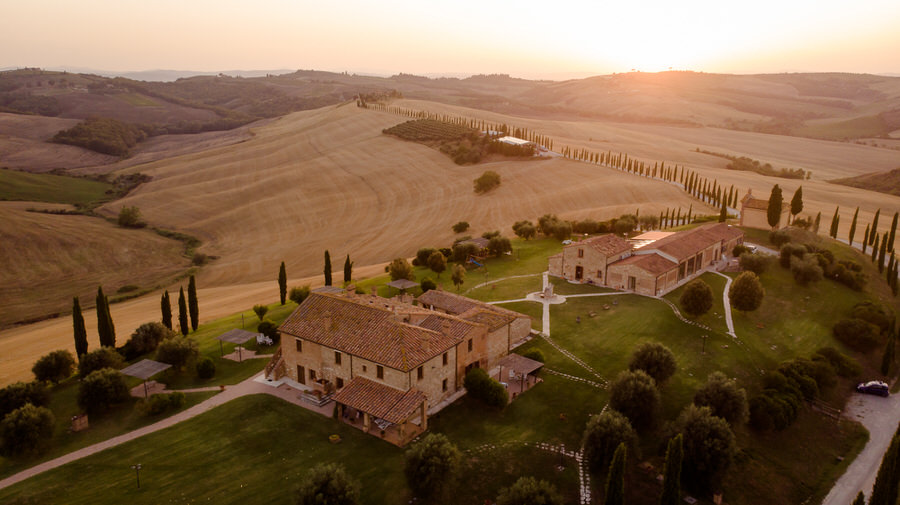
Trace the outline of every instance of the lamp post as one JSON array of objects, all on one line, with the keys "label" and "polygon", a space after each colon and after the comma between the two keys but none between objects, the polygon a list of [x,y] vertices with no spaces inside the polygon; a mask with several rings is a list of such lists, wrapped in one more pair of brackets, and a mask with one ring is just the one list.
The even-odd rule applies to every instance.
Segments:
[{"label": "lamp post", "polygon": [[705,334],[704,336],[703,334],[702,341],[703,345],[702,346],[702,354],[705,355],[705,344],[706,340],[708,337],[709,336]]},{"label": "lamp post", "polygon": [[135,464],[137,465],[133,465],[130,467],[136,471],[137,488],[140,489],[140,480],[139,473],[143,465],[139,464]]}]

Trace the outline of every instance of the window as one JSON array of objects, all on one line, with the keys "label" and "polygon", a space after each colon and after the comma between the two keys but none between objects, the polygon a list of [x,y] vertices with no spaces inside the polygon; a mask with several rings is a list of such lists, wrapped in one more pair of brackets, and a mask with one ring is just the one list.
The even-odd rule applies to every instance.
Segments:
[{"label": "window", "polygon": [[382,379],[383,379],[384,375],[384,370],[382,366],[377,364],[376,373],[377,378]]},{"label": "window", "polygon": [[298,353],[302,353],[302,340],[298,339],[295,339],[296,350]]},{"label": "window", "polygon": [[337,378],[336,381],[337,388],[339,389],[343,388],[344,384],[344,382],[342,378]]},{"label": "window", "polygon": [[341,358],[341,354],[339,351],[335,351],[335,364],[337,365],[341,365],[342,361]]},{"label": "window", "polygon": [[367,372],[367,367],[366,365],[362,365],[362,370],[363,372]]},{"label": "window", "polygon": [[468,346],[468,352],[472,352],[473,348],[473,339],[470,338],[468,341],[467,348]]},{"label": "window", "polygon": [[423,366],[419,366],[417,370],[417,378],[418,380],[422,380],[424,377],[424,373]]},{"label": "window", "polygon": [[447,379],[443,379],[442,384],[442,391],[446,392],[448,387],[448,381]]},{"label": "window", "polygon": [[583,258],[584,256],[584,250],[582,249],[578,249],[577,256],[579,258]]},{"label": "window", "polygon": [[316,374],[315,370],[310,369],[309,372],[309,374],[310,380],[315,381],[316,379]]},{"label": "window", "polygon": [[444,353],[442,357],[442,363],[445,367],[448,363],[448,353]]},{"label": "window", "polygon": [[597,278],[601,280],[602,280],[602,270],[598,270],[597,273]]}]

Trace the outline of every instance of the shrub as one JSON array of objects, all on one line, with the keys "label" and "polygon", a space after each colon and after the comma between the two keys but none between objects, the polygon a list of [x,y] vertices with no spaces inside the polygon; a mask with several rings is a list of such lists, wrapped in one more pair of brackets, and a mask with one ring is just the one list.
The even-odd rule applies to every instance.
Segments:
[{"label": "shrub", "polygon": [[767,389],[750,400],[749,405],[750,426],[759,431],[783,430],[793,423],[801,406],[801,400],[800,396],[780,392],[773,389]]},{"label": "shrub", "polygon": [[161,343],[157,349],[156,360],[173,365],[174,368],[179,370],[195,360],[199,354],[197,343],[193,339],[183,336],[179,336],[167,340]]},{"label": "shrub", "polygon": [[145,416],[152,416],[161,414],[169,410],[176,410],[184,405],[185,401],[185,395],[181,392],[177,391],[169,394],[156,394],[152,395],[148,398],[139,400],[135,408]]},{"label": "shrub", "polygon": [[615,233],[620,234],[626,234],[632,232],[637,226],[637,218],[633,215],[623,215],[617,219],[614,225],[614,229]]},{"label": "shrub", "polygon": [[844,354],[832,347],[824,347],[817,350],[812,360],[820,358],[828,362],[839,376],[848,378],[860,376],[862,368],[857,360]]},{"label": "shrub", "polygon": [[252,307],[253,312],[257,315],[260,322],[264,319],[265,315],[269,310],[267,306],[261,304],[257,304]]},{"label": "shrub", "polygon": [[881,332],[885,333],[889,331],[893,325],[895,317],[892,311],[886,308],[877,302],[870,301],[866,301],[855,304],[851,311],[852,317],[864,320],[878,326]]},{"label": "shrub", "polygon": [[628,419],[620,413],[614,410],[607,410],[599,415],[594,416],[589,420],[582,439],[582,447],[584,447],[584,454],[593,472],[598,473],[605,471],[608,467],[616,449],[620,444],[625,443],[627,447],[634,447],[637,437]]},{"label": "shrub", "polygon": [[209,262],[209,256],[203,253],[195,252],[192,258],[192,265],[197,266],[202,266]]},{"label": "shrub", "polygon": [[452,260],[461,263],[466,262],[469,257],[475,255],[479,252],[478,248],[475,244],[469,243],[464,244],[458,243],[453,245],[452,250]]},{"label": "shrub", "polygon": [[732,306],[738,310],[745,311],[752,311],[757,309],[761,305],[765,292],[756,274],[748,271],[740,274],[732,284],[729,290],[729,296]]},{"label": "shrub", "polygon": [[439,276],[446,268],[446,259],[442,253],[436,250],[434,250],[427,259],[426,264],[428,268],[434,272]]},{"label": "shrub", "polygon": [[112,405],[126,401],[129,397],[129,391],[125,383],[124,377],[118,371],[111,368],[92,371],[82,382],[78,392],[77,402],[82,409],[92,415],[108,410]]},{"label": "shrub", "polygon": [[47,381],[57,383],[71,375],[75,367],[75,360],[71,353],[67,350],[56,350],[40,358],[33,366],[32,371],[38,381]]},{"label": "shrub", "polygon": [[512,228],[516,236],[523,238],[528,240],[536,235],[537,231],[536,227],[529,221],[525,220],[523,221],[519,221],[514,224]]},{"label": "shrub", "polygon": [[739,244],[733,247],[732,252],[732,256],[735,257],[739,257],[745,253],[747,253],[751,252],[749,248],[743,245]]},{"label": "shrub", "polygon": [[257,327],[257,331],[261,333],[272,340],[273,344],[277,344],[280,340],[280,333],[278,330],[278,325],[272,321],[267,319],[260,322]]},{"label": "shrub", "polygon": [[769,257],[763,254],[746,252],[740,255],[739,262],[741,269],[745,271],[751,271],[758,275],[762,275],[768,268],[771,261]]},{"label": "shrub", "polygon": [[508,395],[505,388],[497,381],[491,378],[484,369],[476,368],[472,368],[466,375],[464,381],[464,386],[468,394],[477,400],[482,402],[488,406],[500,409],[504,408],[508,402]]},{"label": "shrub", "polygon": [[802,258],[808,251],[805,246],[797,244],[791,244],[789,243],[782,246],[780,250],[779,262],[782,267],[786,269],[790,268],[792,257]]},{"label": "shrub", "polygon": [[460,221],[453,225],[452,229],[454,233],[462,233],[468,230],[469,228],[469,223],[464,221]]},{"label": "shrub", "polygon": [[208,357],[203,357],[197,362],[195,367],[197,375],[200,379],[209,379],[215,376],[216,368],[214,361]]},{"label": "shrub", "polygon": [[459,450],[442,434],[428,434],[419,442],[406,451],[404,472],[409,486],[415,495],[426,500],[436,499],[445,501],[460,469],[462,456]]},{"label": "shrub", "polygon": [[536,348],[533,348],[521,353],[522,356],[542,363],[546,362],[545,356],[541,350]]},{"label": "shrub", "polygon": [[780,248],[791,241],[791,237],[787,232],[778,230],[770,232],[769,237],[769,241],[776,247]]},{"label": "shrub", "polygon": [[796,283],[801,286],[806,286],[812,283],[817,282],[823,278],[823,270],[813,255],[807,255],[802,258],[792,257],[790,260],[790,267],[792,275]]},{"label": "shrub", "polygon": [[295,493],[295,505],[356,505],[359,500],[359,484],[347,475],[343,466],[331,462],[331,464],[318,464],[306,473]]},{"label": "shrub", "polygon": [[713,306],[713,292],[709,285],[705,283],[702,279],[698,278],[689,282],[683,290],[679,299],[679,303],[683,311],[693,318],[707,313]]},{"label": "shrub", "polygon": [[437,288],[436,282],[427,277],[421,282],[420,286],[423,293]]},{"label": "shrub", "polygon": [[36,406],[45,406],[49,404],[50,396],[49,389],[41,382],[36,381],[28,383],[17,382],[0,389],[0,421],[8,414],[28,404],[32,404]]},{"label": "shrub", "polygon": [[715,372],[710,374],[705,385],[695,394],[693,403],[699,406],[710,407],[713,414],[724,419],[733,425],[741,423],[747,419],[748,407],[745,389],[738,387],[736,381],[730,380],[721,372]]},{"label": "shrub", "polygon": [[414,274],[412,265],[404,258],[395,258],[388,266],[388,270],[392,281],[402,279],[414,280]]},{"label": "shrub", "polygon": [[654,379],[642,370],[621,372],[613,382],[610,389],[610,395],[609,406],[625,415],[636,429],[641,430],[651,427],[655,423],[660,397]]},{"label": "shrub", "polygon": [[474,180],[474,189],[475,193],[479,194],[487,192],[499,186],[501,181],[500,179],[500,175],[492,171],[485,171],[482,175]]},{"label": "shrub", "polygon": [[301,304],[309,295],[311,290],[309,284],[301,287],[292,287],[289,293],[289,299],[297,304]]},{"label": "shrub", "polygon": [[629,366],[629,370],[633,371],[638,370],[642,370],[654,380],[657,385],[666,382],[675,372],[677,367],[674,355],[666,346],[656,342],[648,342],[639,346],[633,353]]},{"label": "shrub", "polygon": [[427,266],[429,257],[438,250],[434,248],[420,248],[417,252],[413,262],[414,266]]},{"label": "shrub", "polygon": [[45,449],[53,434],[55,422],[55,418],[50,409],[28,403],[4,416],[0,425],[0,454],[7,456],[15,456],[38,453]]},{"label": "shrub", "polygon": [[864,320],[856,318],[838,320],[833,327],[833,335],[841,342],[852,349],[863,352],[867,352],[872,350],[880,344],[879,332],[879,328],[875,325]]},{"label": "shrub", "polygon": [[124,359],[116,350],[110,347],[103,347],[87,353],[81,356],[78,366],[79,375],[83,378],[88,376],[94,371],[106,368],[121,369],[124,365]]},{"label": "shrub", "polygon": [[489,239],[488,251],[493,255],[498,256],[505,253],[512,251],[511,243],[509,239],[505,237],[496,236]]},{"label": "shrub", "polygon": [[143,324],[137,328],[128,341],[133,351],[137,353],[138,355],[154,351],[163,340],[174,337],[175,333],[160,323],[156,322],[151,322]]},{"label": "shrub", "polygon": [[142,220],[139,208],[135,206],[125,206],[120,209],[117,221],[119,226],[129,228],[141,228],[146,226],[146,223]]},{"label": "shrub", "polygon": [[496,505],[562,505],[563,501],[553,485],[546,481],[542,480],[538,481],[533,477],[520,477],[511,487],[501,489],[496,501]]}]

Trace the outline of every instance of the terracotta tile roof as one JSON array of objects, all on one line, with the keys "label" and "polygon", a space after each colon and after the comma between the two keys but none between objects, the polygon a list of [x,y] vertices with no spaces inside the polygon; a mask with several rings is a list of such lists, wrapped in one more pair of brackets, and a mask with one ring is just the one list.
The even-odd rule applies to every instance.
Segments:
[{"label": "terracotta tile roof", "polygon": [[396,424],[406,421],[426,399],[423,393],[415,389],[404,391],[361,377],[355,377],[333,397],[334,401]]},{"label": "terracotta tile roof", "polygon": [[375,362],[397,370],[408,371],[422,364],[429,359],[446,351],[458,343],[460,339],[401,321],[392,311],[370,305],[355,299],[335,295],[312,293],[284,322],[278,329],[284,334],[296,337]]},{"label": "terracotta tile roof", "polygon": [[457,294],[441,290],[430,290],[417,298],[420,304],[429,305],[453,315],[460,315],[474,308],[479,308],[484,310],[513,318],[530,318],[529,316]]},{"label": "terracotta tile roof", "polygon": [[768,210],[768,200],[757,199],[752,197],[748,197],[743,203],[744,208],[756,209],[761,210]]},{"label": "terracotta tile roof", "polygon": [[455,317],[437,314],[431,314],[416,325],[437,332],[443,332],[445,322],[449,323],[449,332],[452,337],[459,340],[463,340],[478,328],[478,324]]},{"label": "terracotta tile roof", "polygon": [[677,264],[657,254],[646,254],[644,255],[634,255],[622,260],[616,262],[609,266],[612,269],[624,266],[634,266],[650,273],[654,275],[658,275],[669,271],[677,267]]},{"label": "terracotta tile roof", "polygon": [[544,366],[544,363],[525,357],[515,353],[511,353],[497,361],[497,366],[511,368],[519,373],[530,374]]},{"label": "terracotta tile roof", "polygon": [[583,246],[588,246],[600,253],[609,256],[619,254],[631,250],[631,244],[624,239],[614,234],[604,235],[593,237],[567,245],[566,247]]},{"label": "terracotta tile roof", "polygon": [[516,318],[507,314],[502,314],[495,311],[485,309],[481,307],[474,307],[458,316],[467,321],[485,325],[489,327],[490,331],[495,331],[510,323]]},{"label": "terracotta tile roof", "polygon": [[696,254],[706,248],[714,244],[732,239],[743,235],[743,232],[724,223],[710,223],[666,237],[635,250],[635,255],[647,254],[658,251],[668,254],[680,261]]}]

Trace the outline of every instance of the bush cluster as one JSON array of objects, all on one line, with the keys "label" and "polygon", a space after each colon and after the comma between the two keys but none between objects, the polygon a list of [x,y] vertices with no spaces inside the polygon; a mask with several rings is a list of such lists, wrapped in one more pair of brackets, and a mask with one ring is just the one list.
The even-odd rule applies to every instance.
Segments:
[{"label": "bush cluster", "polygon": [[216,367],[214,362],[211,358],[207,357],[203,357],[196,363],[195,368],[198,377],[202,379],[209,379],[213,377],[216,371]]},{"label": "bush cluster", "polygon": [[181,392],[177,391],[169,394],[156,394],[152,395],[148,398],[139,400],[136,406],[137,411],[143,415],[148,416],[158,415],[169,410],[176,410],[184,405],[185,401],[185,395]]},{"label": "bush cluster", "polygon": [[46,406],[49,402],[50,398],[49,389],[41,382],[36,381],[28,383],[17,382],[0,389],[0,419],[4,418],[7,414],[28,404],[32,404],[36,406]]},{"label": "bush cluster", "polygon": [[816,399],[823,389],[833,386],[836,381],[836,372],[829,359],[825,356],[816,353],[812,359],[796,358],[781,364],[778,369],[767,373],[763,380],[763,391],[749,401],[750,417],[750,426],[761,431],[774,429],[783,430],[795,421],[804,400],[810,401]]},{"label": "bush cluster", "polygon": [[475,193],[480,194],[485,193],[499,186],[501,182],[500,175],[493,171],[485,171],[482,175],[474,180],[474,189]]},{"label": "bush cluster", "polygon": [[489,406],[499,409],[504,408],[508,402],[508,395],[505,387],[495,380],[488,376],[487,372],[479,368],[474,368],[466,374],[464,381],[464,386],[467,391],[467,394]]},{"label": "bush cluster", "polygon": [[33,366],[32,370],[37,381],[47,381],[57,383],[69,377],[72,373],[75,367],[75,359],[68,350],[56,350],[40,358]]},{"label": "bush cluster", "polygon": [[113,405],[124,402],[129,399],[129,391],[123,377],[117,370],[110,368],[104,368],[92,372],[84,378],[78,391],[77,402],[82,409],[92,415],[108,410]]},{"label": "bush cluster", "polygon": [[78,367],[79,374],[82,378],[86,377],[94,371],[106,368],[119,369],[123,367],[125,363],[123,356],[114,349],[110,347],[103,347],[87,353],[81,356]]},{"label": "bush cluster", "polygon": [[130,149],[147,136],[141,128],[111,118],[94,118],[83,121],[68,129],[59,131],[52,139],[53,142],[78,146],[104,154],[122,157],[130,155]]}]

